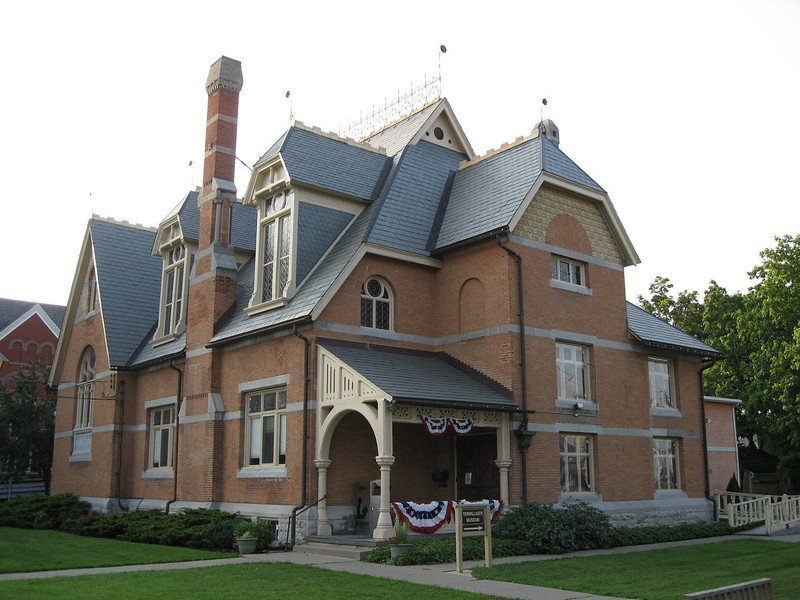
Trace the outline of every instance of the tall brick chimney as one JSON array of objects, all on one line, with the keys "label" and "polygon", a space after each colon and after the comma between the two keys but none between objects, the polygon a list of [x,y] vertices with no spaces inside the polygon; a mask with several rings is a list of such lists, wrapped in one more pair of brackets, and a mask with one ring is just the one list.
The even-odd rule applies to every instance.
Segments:
[{"label": "tall brick chimney", "polygon": [[200,218],[199,242],[191,277],[187,340],[189,348],[197,348],[205,345],[213,334],[214,325],[235,301],[236,281],[236,263],[233,250],[230,246],[231,205],[236,199],[236,188],[234,182],[239,93],[243,84],[241,62],[223,56],[211,66],[206,83],[208,97],[203,184],[198,203]]}]

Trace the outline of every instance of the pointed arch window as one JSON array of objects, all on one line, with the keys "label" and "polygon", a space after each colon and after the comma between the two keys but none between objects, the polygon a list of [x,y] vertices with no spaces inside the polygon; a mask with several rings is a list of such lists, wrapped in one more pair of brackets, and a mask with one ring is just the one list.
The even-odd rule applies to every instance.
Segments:
[{"label": "pointed arch window", "polygon": [[361,295],[361,326],[376,329],[393,330],[393,298],[389,286],[379,278],[370,278],[362,284]]},{"label": "pointed arch window", "polygon": [[96,358],[95,351],[91,346],[87,346],[82,355],[79,371],[76,405],[75,422],[73,433],[73,455],[88,455],[91,450],[91,440],[94,404],[96,369]]}]

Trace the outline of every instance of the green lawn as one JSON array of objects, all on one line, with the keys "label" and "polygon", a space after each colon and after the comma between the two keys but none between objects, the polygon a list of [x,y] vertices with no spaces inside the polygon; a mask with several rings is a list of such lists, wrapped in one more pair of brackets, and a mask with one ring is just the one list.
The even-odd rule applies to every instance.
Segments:
[{"label": "green lawn", "polygon": [[151,600],[155,598],[210,600],[262,600],[267,597],[287,600],[315,598],[327,600],[350,600],[355,599],[394,600],[398,598],[411,598],[418,600],[501,600],[497,597],[481,595],[435,587],[332,571],[314,567],[283,563],[253,563],[175,571],[142,572],[32,580],[0,581],[0,598],[62,600],[80,598],[84,600],[118,598],[129,600]]},{"label": "green lawn", "polygon": [[500,565],[487,569],[483,567],[471,570],[476,577],[604,595],[649,600],[675,600],[685,594],[766,577],[773,578],[773,600],[795,600],[800,592],[800,543],[750,539],[743,539],[705,544],[622,554],[560,559]]},{"label": "green lawn", "polygon": [[232,557],[237,555],[230,553],[221,553],[155,545],[124,542],[107,539],[86,537],[53,531],[23,529],[0,527],[0,573],[8,573],[126,565],[159,563]]}]

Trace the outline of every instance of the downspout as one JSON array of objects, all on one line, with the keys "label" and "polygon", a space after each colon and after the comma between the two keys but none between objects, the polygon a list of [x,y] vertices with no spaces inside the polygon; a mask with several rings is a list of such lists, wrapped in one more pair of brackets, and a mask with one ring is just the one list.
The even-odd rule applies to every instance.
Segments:
[{"label": "downspout", "polygon": [[178,473],[179,451],[178,453],[179,429],[179,415],[182,405],[182,396],[183,372],[173,364],[173,360],[170,360],[169,368],[173,370],[178,374],[176,406],[175,413],[175,428],[173,452],[173,498],[167,502],[164,513],[169,514],[171,505],[177,501]]},{"label": "downspout", "polygon": [[296,516],[299,511],[306,507],[307,499],[307,467],[308,441],[309,437],[308,426],[308,413],[310,376],[309,375],[309,358],[310,342],[307,337],[298,332],[297,323],[293,327],[293,334],[302,340],[305,346],[304,353],[304,371],[303,404],[303,427],[302,432],[303,439],[301,457],[301,495],[300,504],[292,508],[290,519],[291,523],[290,531],[291,537],[291,549],[295,545],[296,539]]},{"label": "downspout", "polygon": [[522,471],[521,475],[522,495],[522,501],[526,503],[528,498],[527,487],[527,452],[531,445],[535,432],[528,431],[527,392],[528,392],[527,377],[526,345],[525,326],[524,299],[523,268],[521,255],[503,244],[502,235],[497,235],[497,245],[514,258],[517,266],[519,314],[519,322],[521,370],[521,384],[522,421],[519,427],[515,432],[521,457],[521,463]]},{"label": "downspout", "polygon": [[124,424],[124,381],[119,381],[119,390],[116,396],[120,401],[119,432],[118,444],[117,469],[116,475],[117,501],[118,508],[122,511],[124,511],[121,501],[121,479],[123,438]]},{"label": "downspout", "polygon": [[[705,498],[710,499],[711,495],[709,473],[708,446],[707,433],[707,422],[704,391],[703,372],[716,364],[717,359],[713,358],[710,361],[704,362],[698,372],[700,392],[702,427],[702,440],[704,467],[704,478]],[[719,515],[714,515],[715,520]],[[714,505],[716,511],[716,502]]]}]

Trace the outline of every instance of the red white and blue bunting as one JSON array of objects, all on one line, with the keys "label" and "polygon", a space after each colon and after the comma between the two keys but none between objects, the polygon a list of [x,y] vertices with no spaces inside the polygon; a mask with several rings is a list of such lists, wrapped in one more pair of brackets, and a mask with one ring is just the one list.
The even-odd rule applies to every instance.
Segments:
[{"label": "red white and blue bunting", "polygon": [[442,435],[446,431],[448,424],[452,425],[457,434],[462,435],[470,432],[474,423],[473,419],[439,418],[428,417],[423,415],[421,419],[427,430],[432,435]]},{"label": "red white and blue bunting", "polygon": [[420,503],[409,501],[404,502],[392,502],[392,505],[395,510],[397,515],[409,524],[411,530],[423,533],[432,533],[439,529],[449,518],[452,511],[452,505],[450,501],[436,501]]},{"label": "red white and blue bunting", "polygon": [[411,530],[420,533],[434,533],[450,520],[455,504],[478,505],[489,505],[490,515],[492,522],[498,517],[503,505],[502,499],[485,499],[480,501],[456,500],[421,502],[408,501],[402,502],[392,502],[391,504],[399,518],[407,522]]}]

